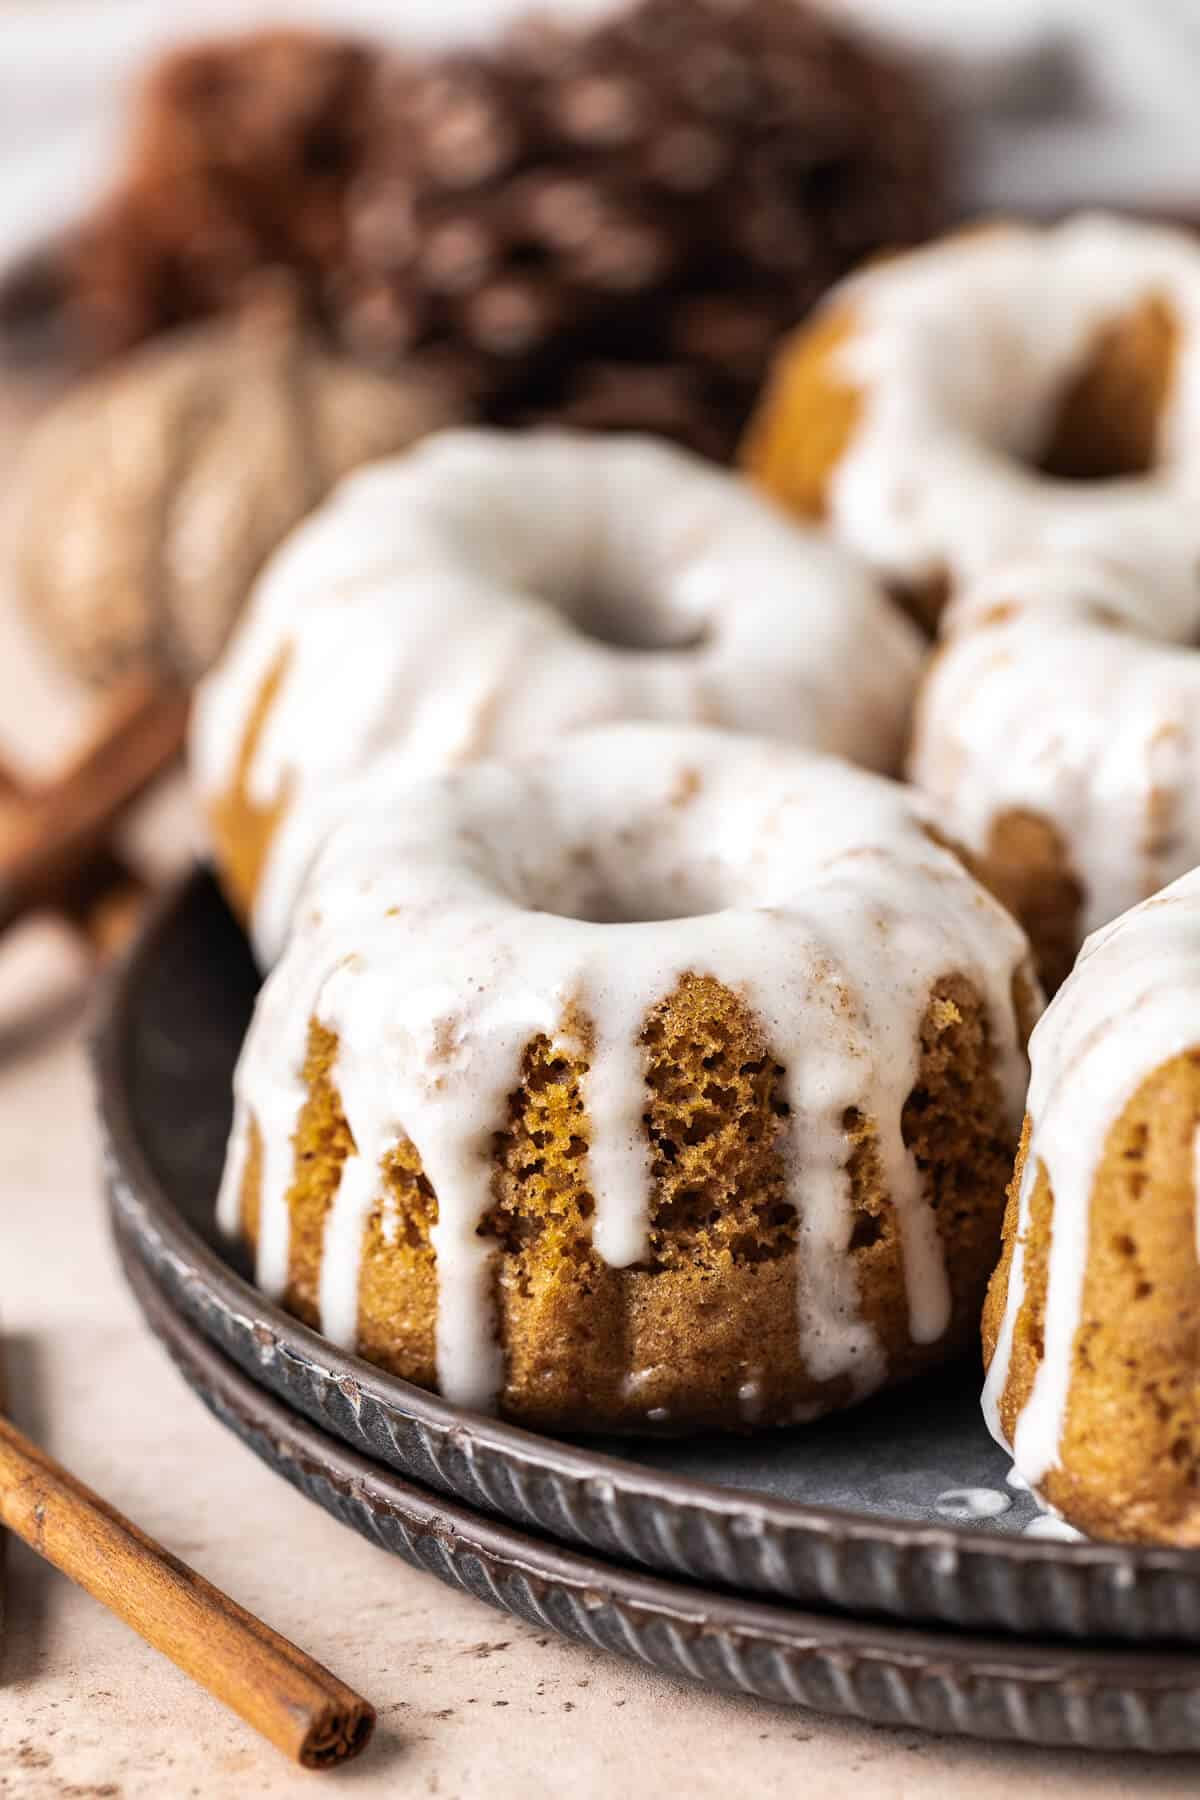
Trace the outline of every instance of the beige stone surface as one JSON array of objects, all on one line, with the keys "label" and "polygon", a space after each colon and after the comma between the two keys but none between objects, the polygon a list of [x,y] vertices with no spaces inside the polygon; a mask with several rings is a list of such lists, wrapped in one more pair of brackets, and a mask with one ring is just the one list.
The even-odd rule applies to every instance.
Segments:
[{"label": "beige stone surface", "polygon": [[[6,1800],[241,1800],[315,1793],[321,1783],[359,1796],[439,1796],[446,1800],[537,1800],[738,1795],[903,1800],[1038,1800],[1042,1796],[1163,1796],[1196,1792],[1200,1764],[999,1749],[838,1722],[690,1690],[536,1631],[438,1584],[355,1537],[276,1479],[202,1410],[143,1327],[117,1275],[104,1224],[83,1037],[83,963],[62,936],[30,930],[0,950],[0,1307],[15,1418],[51,1451],[169,1547],[368,1694],[380,1712],[379,1736],[359,1765],[322,1778],[299,1773],[121,1624],[17,1545],[10,1558],[7,1628],[0,1663],[0,1795]],[[0,574],[0,749],[43,764],[69,742],[79,720],[79,698],[32,653]],[[166,865],[186,851],[188,815],[178,793],[159,798],[136,835]],[[0,486],[20,447],[12,400],[0,403]]]}]

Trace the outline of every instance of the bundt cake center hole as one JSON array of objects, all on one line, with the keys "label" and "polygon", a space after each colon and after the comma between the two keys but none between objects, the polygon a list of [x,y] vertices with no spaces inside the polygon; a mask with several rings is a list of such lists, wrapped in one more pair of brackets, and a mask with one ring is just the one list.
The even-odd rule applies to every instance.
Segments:
[{"label": "bundt cake center hole", "polygon": [[1040,472],[1058,480],[1099,482],[1143,477],[1153,472],[1160,460],[1160,425],[1169,400],[1180,328],[1168,301],[1152,294],[1125,315],[1113,320],[1098,333],[1086,357],[1059,397],[1046,443],[1035,464]]},{"label": "bundt cake center hole", "polygon": [[628,591],[596,581],[559,597],[560,606],[580,634],[609,648],[636,653],[671,652],[677,653],[698,650],[706,643],[709,633],[708,622],[691,617],[661,596]]},{"label": "bundt cake center hole", "polygon": [[1054,480],[1073,483],[1098,483],[1140,478],[1151,474],[1157,465],[1152,439],[1146,427],[1131,437],[1117,420],[1087,420],[1080,417],[1081,408],[1064,405],[1055,419],[1049,445],[1035,461],[1034,466],[1037,472]]},{"label": "bundt cake center hole", "polygon": [[594,925],[638,926],[709,919],[739,904],[738,875],[687,835],[671,838],[671,824],[704,787],[697,770],[684,767],[668,777],[667,807],[653,805],[643,816],[610,820],[598,829],[584,818],[563,840],[550,844],[546,857],[526,867],[513,894],[521,906],[543,915]]},{"label": "bundt cake center hole", "polygon": [[639,859],[620,854],[612,864],[594,855],[571,860],[561,877],[534,882],[525,895],[525,903],[544,914],[596,925],[646,925],[710,917],[724,909],[727,901],[711,871],[702,866],[664,871],[638,865]]},{"label": "bundt cake center hole", "polygon": [[688,902],[690,897],[648,894],[641,896],[595,891],[579,898],[579,903],[566,907],[544,907],[540,909],[585,923],[604,925],[656,924],[706,916],[715,909],[698,907]]}]

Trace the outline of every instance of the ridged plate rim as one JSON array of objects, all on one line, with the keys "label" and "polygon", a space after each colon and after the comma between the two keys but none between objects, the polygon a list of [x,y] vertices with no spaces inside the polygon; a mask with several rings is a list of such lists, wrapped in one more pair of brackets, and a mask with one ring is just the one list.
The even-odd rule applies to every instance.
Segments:
[{"label": "ridged plate rim", "polygon": [[1084,1749],[1172,1753],[1200,1750],[1200,1657],[970,1636],[825,1616],[730,1596],[635,1571],[524,1533],[419,1487],[360,1455],[258,1387],[177,1310],[132,1248],[119,1242],[128,1282],[148,1324],[209,1410],[267,1464],[332,1515],[411,1564],[533,1624],[658,1669],[673,1678],[871,1722],[978,1738]]},{"label": "ridged plate rim", "polygon": [[653,1569],[815,1605],[968,1628],[1054,1635],[1200,1643],[1200,1553],[1164,1548],[1032,1539],[800,1503],[655,1470],[575,1442],[548,1438],[493,1417],[470,1412],[335,1347],[256,1290],[204,1242],[171,1201],[139,1141],[125,1072],[136,1042],[138,993],[153,976],[156,956],[212,879],[200,869],[163,894],[101,995],[92,1044],[108,1197],[115,1224],[180,1311],[257,1383],[351,1446],[420,1483],[523,1526]]}]

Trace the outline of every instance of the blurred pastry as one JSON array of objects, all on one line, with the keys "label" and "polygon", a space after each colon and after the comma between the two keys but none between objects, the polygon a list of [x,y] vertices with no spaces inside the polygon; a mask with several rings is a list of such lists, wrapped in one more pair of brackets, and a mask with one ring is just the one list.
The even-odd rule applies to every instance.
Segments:
[{"label": "blurred pastry", "polygon": [[122,166],[109,194],[77,227],[31,255],[10,272],[0,294],[0,339],[10,355],[52,350],[71,363],[99,362],[175,325],[240,305],[249,281],[270,266],[287,268],[306,297],[342,253],[345,190],[360,163],[367,126],[366,97],[376,53],[353,40],[317,31],[271,29],[188,45],[151,65],[132,101]]},{"label": "blurred pastry", "polygon": [[309,312],[359,355],[388,367],[431,354],[450,367],[470,405],[496,423],[550,419],[586,427],[654,430],[716,457],[730,454],[776,336],[864,254],[921,239],[941,222],[942,162],[939,135],[919,80],[793,0],[637,0],[589,25],[524,24],[472,51],[392,54],[333,35],[274,30],[179,50],[151,73],[135,106],[125,167],[108,199],[75,229],[13,269],[0,290],[0,349],[101,360],[177,323],[238,305],[249,281],[267,265],[289,270]]},{"label": "blurred pastry", "polygon": [[1192,235],[1114,216],[1084,215],[1052,228],[1000,225],[962,232],[854,275],[781,348],[746,440],[743,459],[756,482],[801,516],[818,517],[930,620],[953,593],[1003,560],[1036,552],[1082,552],[1166,572],[1192,589],[1199,536],[1193,496],[1199,464],[1192,419],[1200,292],[1200,244]]},{"label": "blurred pastry", "polygon": [[546,418],[591,427],[658,430],[716,457],[730,453],[774,341],[842,273],[871,252],[921,239],[939,223],[942,171],[937,134],[919,84],[901,67],[833,28],[795,0],[641,0],[585,29],[532,25],[507,37],[496,50],[384,66],[363,178],[351,192],[348,270],[335,289],[339,323],[356,349],[387,362],[427,345],[448,345],[461,357],[484,416],[500,424]]},{"label": "blurred pastry", "polygon": [[35,428],[22,460],[16,509],[18,581],[31,621],[67,665],[89,680],[107,685],[134,668],[187,684],[215,657],[265,556],[340,476],[362,462],[405,447],[426,431],[459,417],[457,397],[430,373],[388,376],[363,368],[318,342],[300,325],[286,296],[268,293],[239,320],[214,322],[145,348],[71,390]]}]

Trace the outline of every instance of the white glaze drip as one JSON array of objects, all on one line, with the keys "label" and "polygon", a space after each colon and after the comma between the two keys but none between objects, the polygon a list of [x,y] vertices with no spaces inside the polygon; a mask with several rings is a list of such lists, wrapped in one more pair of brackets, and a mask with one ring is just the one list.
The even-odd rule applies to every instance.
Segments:
[{"label": "white glaze drip", "polygon": [[572,729],[623,717],[711,723],[780,736],[890,772],[899,764],[922,653],[920,637],[864,569],[820,534],[797,526],[732,475],[649,439],[455,431],[432,436],[409,454],[355,474],[270,563],[228,652],[197,694],[191,763],[202,800],[210,805],[230,790],[256,703],[271,673],[283,671],[247,773],[248,798],[259,808],[285,807],[253,908],[256,949],[270,963],[281,948],[303,878],[327,832],[343,815],[345,781],[390,752],[410,778],[478,757],[519,753]]},{"label": "white glaze drip", "polygon": [[972,849],[985,849],[995,816],[1011,809],[1031,812],[1052,821],[1083,890],[1083,932],[1092,932],[1200,862],[1200,653],[1190,647],[1200,635],[1200,586],[1193,566],[1183,587],[1170,579],[1170,558],[1163,558],[1160,577],[1148,578],[1149,558],[1135,557],[1136,568],[1081,555],[1030,559],[1002,566],[968,590],[943,623],[947,639],[922,692],[910,763],[911,778],[935,798],[951,832]]},{"label": "white glaze drip", "polygon": [[1024,1527],[1022,1535],[1032,1538],[1069,1542],[1084,1541],[1085,1534],[1062,1518],[1052,1514],[1043,1514],[1035,1518]]},{"label": "white glaze drip", "polygon": [[919,1068],[919,1025],[937,980],[961,972],[985,999],[997,1068],[1015,1126],[1026,1074],[1012,1009],[1012,975],[1026,964],[1025,940],[1008,917],[927,834],[925,803],[907,789],[799,749],[719,731],[626,725],[571,735],[554,748],[510,764],[481,762],[407,789],[386,763],[345,800],[347,816],[313,867],[286,952],[266,984],[239,1065],[231,1181],[237,1180],[251,1120],[264,1140],[260,1269],[285,1274],[292,1145],[309,1024],[314,1018],[339,1038],[334,1077],[355,1147],[326,1223],[320,1296],[322,1325],[352,1343],[364,1222],[381,1191],[380,1164],[403,1136],[412,1142],[438,1198],[438,1374],[443,1393],[465,1405],[493,1404],[502,1376],[490,1303],[492,1245],[479,1229],[491,1203],[492,1148],[530,1040],[542,1034],[571,1054],[585,1046],[596,1250],[617,1267],[645,1258],[651,1185],[644,1134],[645,1077],[639,1035],[648,1011],[689,972],[714,975],[748,1002],[786,1076],[785,1171],[799,1223],[799,1344],[809,1373],[869,1391],[885,1374],[881,1349],[861,1312],[849,1248],[852,1226],[845,1113],[852,1108],[872,1118],[901,1233],[913,1338],[929,1343],[946,1329],[949,1301],[941,1243],[900,1120]]},{"label": "white glaze drip", "polygon": [[942,1516],[955,1521],[972,1522],[995,1518],[1008,1511],[1012,1504],[1011,1497],[1000,1490],[985,1487],[950,1488],[939,1494],[935,1502],[935,1510]]},{"label": "white glaze drip", "polygon": [[1144,1081],[1164,1063],[1200,1042],[1200,871],[1194,871],[1094,935],[1086,942],[1073,972],[1036,1027],[1030,1044],[1031,1077],[1027,1107],[1032,1129],[1018,1203],[1017,1238],[1001,1329],[984,1390],[985,1414],[994,1436],[1007,1444],[999,1410],[1008,1379],[1014,1328],[1024,1296],[1023,1255],[1037,1170],[1045,1168],[1054,1197],[1044,1315],[1044,1353],[1029,1397],[1018,1418],[1012,1448],[1016,1468],[1034,1490],[1056,1465],[1070,1396],[1074,1346],[1080,1322],[1089,1239],[1091,1195],[1110,1130]]},{"label": "white glaze drip", "polygon": [[[833,297],[853,322],[852,334],[836,354],[838,371],[862,396],[861,416],[829,484],[830,519],[839,537],[890,579],[914,586],[948,575],[956,588],[1002,561],[1034,551],[1079,551],[1126,556],[1130,545],[1171,541],[1180,551],[1175,578],[1189,580],[1200,543],[1200,248],[1189,234],[1101,215],[1086,215],[1049,229],[1006,226],[953,238],[853,276]],[[1104,328],[1149,300],[1164,300],[1179,328],[1178,356],[1160,440],[1160,464],[1144,476],[1089,482],[1048,481],[1033,466],[1047,439],[1057,403]]]},{"label": "white glaze drip", "polygon": [[357,1293],[349,1294],[335,1281],[329,1280],[329,1270],[337,1271],[348,1257],[357,1257],[372,1206],[379,1192],[378,1170],[363,1156],[353,1154],[347,1157],[341,1171],[336,1204],[330,1211],[324,1234],[318,1300],[322,1332],[340,1347],[353,1350],[357,1341]]}]

